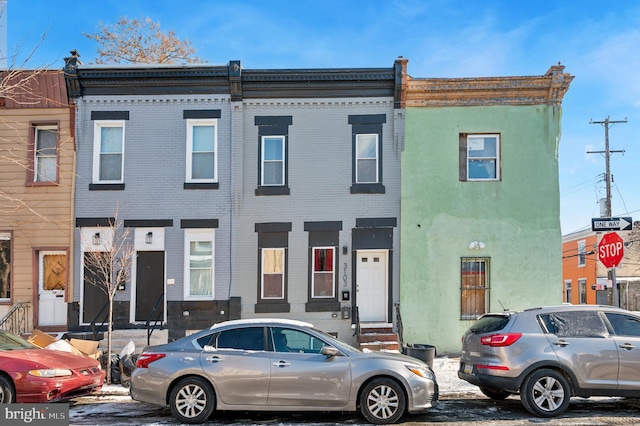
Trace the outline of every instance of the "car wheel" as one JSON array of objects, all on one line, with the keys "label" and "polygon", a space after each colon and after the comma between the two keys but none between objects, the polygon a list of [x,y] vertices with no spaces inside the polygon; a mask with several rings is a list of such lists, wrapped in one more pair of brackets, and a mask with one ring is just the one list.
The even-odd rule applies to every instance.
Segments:
[{"label": "car wheel", "polygon": [[503,400],[507,398],[510,394],[511,393],[501,390],[491,389],[487,388],[483,388],[481,387],[480,389],[483,394],[493,400]]},{"label": "car wheel", "polygon": [[213,412],[215,405],[215,396],[212,387],[205,379],[198,377],[188,377],[178,382],[173,388],[170,393],[169,405],[173,416],[181,422],[191,424],[201,423],[207,419]]},{"label": "car wheel", "polygon": [[370,422],[374,424],[387,424],[394,423],[399,420],[405,411],[406,399],[404,392],[401,386],[393,380],[385,378],[374,379],[374,380],[367,384],[361,393],[360,398],[360,410],[364,417]]},{"label": "car wheel", "polygon": [[531,413],[541,417],[552,417],[560,415],[567,409],[570,402],[570,385],[566,378],[560,373],[554,370],[548,369],[542,369],[534,372],[526,378],[522,385],[520,395],[523,406]]},{"label": "car wheel", "polygon": [[4,404],[15,403],[16,397],[12,382],[5,376],[0,375],[0,404]]}]

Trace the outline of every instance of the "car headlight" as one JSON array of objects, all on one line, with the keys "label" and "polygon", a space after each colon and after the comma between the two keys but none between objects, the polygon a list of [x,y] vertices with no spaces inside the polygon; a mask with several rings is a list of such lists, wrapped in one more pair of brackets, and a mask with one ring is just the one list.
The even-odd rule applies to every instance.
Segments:
[{"label": "car headlight", "polygon": [[71,376],[72,374],[71,370],[67,369],[39,369],[35,370],[31,370],[27,373],[32,376],[48,378],[59,377]]},{"label": "car headlight", "polygon": [[435,375],[431,369],[414,365],[406,365],[406,368],[413,373],[418,376],[426,379],[430,379],[435,381]]}]

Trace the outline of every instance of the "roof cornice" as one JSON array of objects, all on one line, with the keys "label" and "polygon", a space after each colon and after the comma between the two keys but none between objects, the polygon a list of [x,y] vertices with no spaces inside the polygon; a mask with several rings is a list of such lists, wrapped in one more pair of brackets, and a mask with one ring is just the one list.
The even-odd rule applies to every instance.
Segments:
[{"label": "roof cornice", "polygon": [[407,85],[406,100],[406,107],[442,107],[465,106],[516,105],[561,105],[563,97],[574,77],[569,74],[563,72],[564,66],[559,64],[551,67],[545,75],[539,76],[464,78],[431,78],[419,79],[409,77]]}]

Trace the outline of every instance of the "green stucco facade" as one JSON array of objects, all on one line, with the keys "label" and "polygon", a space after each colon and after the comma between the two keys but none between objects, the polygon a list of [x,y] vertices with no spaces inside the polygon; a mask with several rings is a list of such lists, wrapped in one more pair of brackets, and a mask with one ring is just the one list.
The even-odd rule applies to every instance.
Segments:
[{"label": "green stucco facade", "polygon": [[[473,321],[461,319],[461,258],[478,257],[489,259],[488,312],[505,309],[517,309],[561,303],[561,252],[562,244],[559,214],[558,147],[560,139],[561,105],[500,105],[495,106],[439,107],[407,107],[405,145],[402,157],[401,240],[401,282],[400,309],[404,344],[435,344],[438,354],[456,354],[460,352],[461,336]],[[459,175],[459,138],[463,133],[480,134],[500,134],[500,181],[461,181]],[[475,241],[484,243],[484,249],[472,249],[468,246]]]}]

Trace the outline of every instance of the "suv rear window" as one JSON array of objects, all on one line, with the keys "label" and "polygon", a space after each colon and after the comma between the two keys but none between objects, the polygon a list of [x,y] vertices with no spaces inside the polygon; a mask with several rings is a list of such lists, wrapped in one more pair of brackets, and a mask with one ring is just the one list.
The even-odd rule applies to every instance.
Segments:
[{"label": "suv rear window", "polygon": [[485,315],[473,324],[469,329],[469,331],[475,334],[480,334],[498,331],[503,329],[509,321],[510,317],[509,315]]}]

